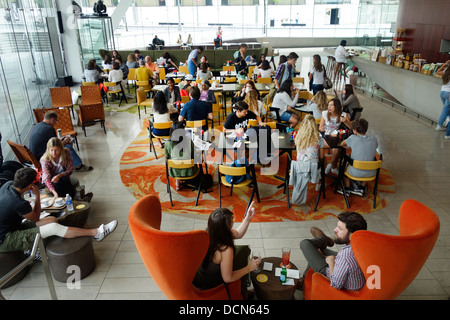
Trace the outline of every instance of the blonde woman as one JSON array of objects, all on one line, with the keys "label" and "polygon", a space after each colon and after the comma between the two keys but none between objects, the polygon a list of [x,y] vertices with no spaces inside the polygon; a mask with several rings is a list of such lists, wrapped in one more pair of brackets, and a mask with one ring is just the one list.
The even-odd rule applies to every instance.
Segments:
[{"label": "blonde woman", "polygon": [[318,91],[310,101],[308,101],[307,105],[301,108],[298,108],[298,110],[303,111],[308,111],[313,112],[313,117],[316,119],[321,119],[322,113],[323,111],[327,110],[327,96],[325,92],[323,91]]},{"label": "blonde woman", "polygon": [[246,95],[244,101],[248,104],[249,108],[248,110],[253,112],[256,116],[257,120],[260,125],[265,125],[260,117],[266,114],[266,111],[263,105],[263,104],[258,98],[257,92],[253,90],[250,90]]},{"label": "blonde woman", "polygon": [[48,141],[46,151],[40,160],[42,168],[42,181],[51,193],[54,195],[55,199],[59,197],[64,197],[67,193],[74,199],[75,190],[70,180],[70,177],[74,170],[74,167],[71,154],[69,149],[64,148],[62,141],[58,138],[54,137]]},{"label": "blonde woman", "polygon": [[311,114],[307,114],[304,118],[300,124],[298,132],[295,138],[295,142],[297,153],[297,161],[303,161],[316,162],[323,157],[323,152],[322,147],[327,144],[322,137],[321,137],[314,118]]},{"label": "blonde woman", "polygon": [[132,68],[132,69],[139,68],[139,66],[136,57],[133,53],[130,53],[127,58],[127,60],[126,64],[129,69]]}]

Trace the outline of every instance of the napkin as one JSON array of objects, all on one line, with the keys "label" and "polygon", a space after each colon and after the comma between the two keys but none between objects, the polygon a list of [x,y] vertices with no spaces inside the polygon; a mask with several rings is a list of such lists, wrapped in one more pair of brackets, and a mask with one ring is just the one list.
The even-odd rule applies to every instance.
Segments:
[{"label": "napkin", "polygon": [[264,270],[268,271],[272,271],[273,265],[273,263],[268,262],[264,262],[263,269]]}]

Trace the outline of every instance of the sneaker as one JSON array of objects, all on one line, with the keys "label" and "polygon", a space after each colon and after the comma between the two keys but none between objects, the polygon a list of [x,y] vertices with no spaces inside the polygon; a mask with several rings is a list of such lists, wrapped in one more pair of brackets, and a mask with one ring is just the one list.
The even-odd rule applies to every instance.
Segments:
[{"label": "sneaker", "polygon": [[117,220],[113,220],[113,221],[105,225],[103,223],[98,229],[98,235],[94,237],[95,240],[100,242],[101,241],[110,234],[114,231],[118,223]]},{"label": "sneaker", "polygon": [[364,189],[361,189],[358,188],[354,189],[350,189],[350,193],[355,195],[362,196],[363,196],[365,192],[364,193]]},{"label": "sneaker", "polygon": [[[42,262],[42,258],[40,254],[39,247],[36,252],[36,254],[33,260],[34,261]],[[25,256],[29,257],[31,255],[32,251],[31,249],[29,250],[28,250],[24,252]]]},{"label": "sneaker", "polygon": [[443,138],[446,140],[450,140],[450,136],[447,136],[447,135]]},{"label": "sneaker", "polygon": [[[352,190],[353,189],[345,187],[346,195],[349,196]],[[343,192],[341,188],[339,188],[341,187],[337,188],[336,192],[340,194],[343,194]]]},{"label": "sneaker", "polygon": [[83,164],[78,167],[74,169],[76,169],[76,172],[84,172],[93,170],[93,167],[92,166],[88,166]]},{"label": "sneaker", "polygon": [[445,121],[444,121],[442,126],[445,127],[447,127],[450,121],[450,116],[449,116],[447,117],[446,117]]},{"label": "sneaker", "polygon": [[442,126],[440,126],[439,124],[437,125],[435,130],[438,131],[445,131],[446,129],[446,127]]},{"label": "sneaker", "polygon": [[330,163],[328,163],[325,169],[325,174],[329,174],[329,173],[332,168],[332,164]]}]

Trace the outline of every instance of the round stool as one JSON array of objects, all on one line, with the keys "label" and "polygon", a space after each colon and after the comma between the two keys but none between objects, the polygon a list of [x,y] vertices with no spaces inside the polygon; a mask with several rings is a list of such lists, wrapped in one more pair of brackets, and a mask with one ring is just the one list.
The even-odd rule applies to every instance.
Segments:
[{"label": "round stool", "polygon": [[[22,251],[18,251],[14,252],[0,253],[0,278],[6,275],[27,258]],[[28,271],[31,265],[28,265],[14,277],[4,285],[2,289],[7,288],[15,284],[24,278]]]},{"label": "round stool", "polygon": [[80,280],[86,277],[95,269],[96,265],[92,241],[92,237],[80,237],[71,239],[67,239],[59,237],[51,237],[46,244],[46,250],[52,274],[55,279],[60,282],[67,282],[67,279],[73,274],[71,270],[67,271],[69,266],[78,266],[80,269],[80,278],[75,280]]}]

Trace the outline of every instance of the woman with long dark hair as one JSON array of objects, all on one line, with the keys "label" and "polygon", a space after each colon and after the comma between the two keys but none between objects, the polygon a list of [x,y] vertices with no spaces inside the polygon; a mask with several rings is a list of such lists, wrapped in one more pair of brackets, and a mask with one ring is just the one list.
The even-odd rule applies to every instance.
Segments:
[{"label": "woman with long dark hair", "polygon": [[346,84],[344,88],[343,94],[342,97],[342,103],[343,111],[344,111],[350,114],[351,120],[358,119],[360,118],[360,111],[357,115],[356,113],[354,118],[352,117],[353,111],[355,108],[359,108],[360,107],[360,103],[358,99],[354,93],[353,86],[350,84]]},{"label": "woman with long dark hair", "polygon": [[252,203],[238,228],[233,229],[234,221],[234,214],[228,208],[219,208],[213,211],[209,217],[207,230],[210,240],[208,251],[194,279],[193,284],[200,289],[208,289],[213,288],[223,283],[227,284],[235,281],[241,279],[241,288],[245,298],[247,285],[245,276],[250,272],[255,270],[261,262],[261,258],[247,260],[250,254],[250,250],[248,246],[235,246],[234,239],[241,239],[245,234],[252,219],[256,212]]},{"label": "woman with long dark hair", "polygon": [[320,55],[316,54],[314,55],[313,56],[313,66],[309,74],[309,79],[313,81],[312,84],[313,95],[314,95],[319,91],[324,90],[323,84],[325,77],[325,68],[321,62],[321,58]]},{"label": "woman with long dark hair", "polygon": [[299,90],[294,90],[293,84],[292,80],[288,79],[283,82],[280,88],[275,95],[272,105],[272,108],[278,108],[280,115],[280,120],[288,122],[290,127],[294,128],[297,124],[299,120],[299,115],[293,112],[292,111],[297,103],[299,94]]}]

